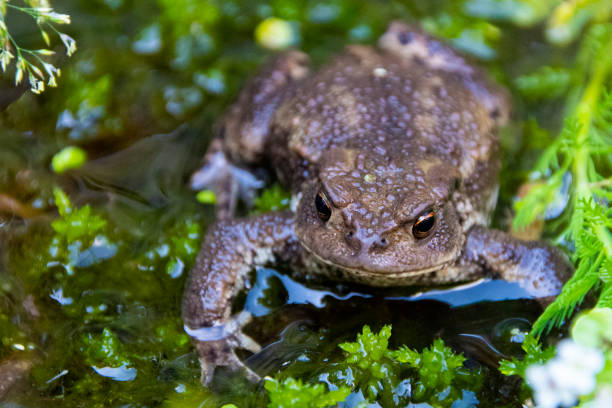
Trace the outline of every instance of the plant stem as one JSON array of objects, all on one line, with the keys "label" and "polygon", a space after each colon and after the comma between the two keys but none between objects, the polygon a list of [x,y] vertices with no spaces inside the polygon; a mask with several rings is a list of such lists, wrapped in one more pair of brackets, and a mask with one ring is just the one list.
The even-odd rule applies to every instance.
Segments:
[{"label": "plant stem", "polygon": [[[612,61],[608,56],[612,54],[612,36],[602,49],[602,53],[595,61],[595,69],[581,99],[575,109],[575,114],[579,124],[579,128],[574,140],[576,148],[573,160],[573,175],[575,182],[575,193],[573,197],[574,208],[578,208],[578,204],[583,200],[587,200],[593,197],[593,187],[588,178],[587,168],[591,153],[588,141],[598,102],[604,89],[604,83],[610,73],[612,66]],[[595,234],[602,243],[606,256],[612,256],[612,236],[604,225],[595,227]]]}]

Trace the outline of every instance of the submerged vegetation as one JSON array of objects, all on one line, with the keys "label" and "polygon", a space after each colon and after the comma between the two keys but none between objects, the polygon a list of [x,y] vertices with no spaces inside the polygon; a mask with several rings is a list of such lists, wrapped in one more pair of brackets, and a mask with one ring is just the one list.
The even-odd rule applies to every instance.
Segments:
[{"label": "submerged vegetation", "polygon": [[[26,94],[0,114],[0,307],[0,361],[33,361],[29,380],[8,397],[21,406],[104,406],[113,405],[183,407],[212,406],[403,406],[424,402],[434,407],[513,406],[531,397],[539,407],[569,406],[596,407],[612,405],[612,177],[612,3],[607,0],[553,0],[327,1],[166,0],[129,2],[122,0],[66,0],[60,6],[74,17],[55,12],[47,0],[0,0],[0,64],[8,82],[0,92],[28,81],[33,94],[55,86],[62,67],[62,85],[39,95]],[[392,307],[380,302],[386,314],[367,315],[367,297],[338,287],[336,292],[295,292],[299,285],[272,272],[258,271],[245,302],[257,317],[253,336],[268,347],[247,361],[267,378],[257,387],[224,372],[210,390],[199,386],[199,367],[179,315],[184,278],[194,260],[203,233],[212,216],[213,193],[186,191],[187,176],[200,158],[214,120],[223,112],[249,74],[274,50],[294,46],[307,51],[318,64],[350,42],[373,43],[393,18],[419,22],[427,29],[480,60],[515,95],[516,119],[502,137],[504,164],[500,205],[494,221],[496,227],[534,230],[566,249],[577,269],[561,294],[530,327],[510,325],[503,341],[483,350],[464,339],[488,338],[464,321],[465,328],[423,317],[449,314],[450,307],[402,300],[401,320],[390,319]],[[276,184],[256,198],[252,212],[287,209],[290,197]],[[498,301],[494,319],[482,330],[494,332],[507,321],[500,317],[509,305]],[[576,307],[588,296],[593,309],[567,321]],[[555,345],[555,336],[543,336],[560,328],[571,336]],[[507,312],[526,321],[533,320],[528,308]],[[526,380],[522,389],[513,382],[517,376]],[[505,358],[498,370],[490,361]],[[519,182],[527,193],[516,197]]]},{"label": "submerged vegetation", "polygon": [[425,349],[420,353],[405,346],[390,351],[388,341],[391,335],[391,326],[383,326],[379,333],[375,333],[366,325],[361,333],[357,335],[357,341],[338,344],[345,354],[344,359],[336,362],[328,362],[318,375],[331,389],[327,393],[323,384],[305,384],[290,377],[281,381],[267,377],[265,387],[269,394],[270,402],[269,407],[326,407],[346,400],[351,393],[352,402],[367,406],[376,402],[384,406],[405,406],[410,403],[427,403],[433,407],[450,407],[460,403],[470,407],[477,402],[474,391],[478,391],[482,385],[481,369],[469,370],[464,367],[465,358],[461,355],[457,355],[438,338],[431,347]]}]

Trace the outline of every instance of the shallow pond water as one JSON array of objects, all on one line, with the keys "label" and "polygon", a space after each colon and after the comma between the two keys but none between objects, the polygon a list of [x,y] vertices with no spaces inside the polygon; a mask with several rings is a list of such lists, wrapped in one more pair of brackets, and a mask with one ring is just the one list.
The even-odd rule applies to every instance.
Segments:
[{"label": "shallow pond water", "polygon": [[[214,210],[197,202],[185,183],[205,150],[214,120],[224,111],[246,79],[271,52],[254,43],[256,25],[270,15],[293,21],[299,33],[298,46],[321,63],[350,42],[373,43],[391,19],[418,21],[442,35],[454,38],[453,44],[473,53],[497,79],[511,88],[513,78],[547,61],[563,61],[565,55],[547,47],[538,28],[529,30],[500,25],[483,28],[484,21],[463,14],[462,1],[321,1],[87,0],[54,0],[56,11],[71,13],[73,23],[65,30],[77,39],[79,50],[70,60],[59,56],[55,62],[63,71],[58,87],[38,96],[27,93],[0,114],[0,202],[19,202],[20,208],[0,206],[0,361],[26,361],[33,367],[0,403],[0,407],[76,406],[217,406],[227,401],[243,406],[265,406],[266,398],[261,386],[251,386],[238,377],[221,372],[210,391],[199,387],[199,365],[180,318],[180,305],[184,281]],[[259,354],[242,356],[259,374],[268,375],[282,369],[309,378],[326,357],[339,353],[337,343],[353,339],[365,323],[375,328],[392,323],[394,347],[404,344],[420,350],[439,336],[476,366],[493,367],[500,356],[516,355],[518,346],[507,338],[511,327],[526,329],[542,309],[512,284],[494,281],[424,292],[422,288],[403,288],[381,291],[335,284],[303,285],[278,272],[264,269],[252,273],[252,291],[241,300],[257,317],[246,331],[265,346]],[[555,107],[533,107],[516,98],[514,120],[502,136],[504,162],[501,196],[493,223],[503,229],[508,228],[512,198],[541,147],[541,141],[523,137],[524,121],[535,114],[542,123],[556,127]],[[518,385],[490,370],[481,406],[518,404]],[[81,146],[90,159],[83,167],[61,175],[50,170],[51,157],[68,144]],[[88,222],[74,238],[57,231],[57,187],[69,197],[71,211]],[[36,27],[14,22],[14,34],[34,48],[40,39]],[[12,87],[8,80],[1,84],[3,93]],[[77,211],[90,205],[88,216]]]}]

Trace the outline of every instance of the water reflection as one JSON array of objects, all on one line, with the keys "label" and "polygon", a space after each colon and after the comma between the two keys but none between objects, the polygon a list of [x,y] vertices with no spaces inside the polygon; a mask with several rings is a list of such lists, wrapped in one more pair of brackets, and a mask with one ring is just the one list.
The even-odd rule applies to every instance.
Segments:
[{"label": "water reflection", "polygon": [[498,280],[483,280],[446,289],[424,290],[415,293],[413,288],[378,289],[340,285],[307,286],[275,270],[260,267],[257,271],[255,283],[246,298],[245,309],[256,317],[246,328],[246,332],[266,347],[247,358],[247,364],[260,375],[271,374],[296,361],[315,363],[317,356],[331,354],[340,342],[353,340],[364,324],[378,328],[385,324],[392,324],[393,332],[390,342],[394,347],[405,345],[419,350],[430,345],[434,338],[441,337],[458,352],[462,352],[476,364],[496,367],[500,359],[520,354],[520,343],[541,311],[541,306],[516,284]]}]

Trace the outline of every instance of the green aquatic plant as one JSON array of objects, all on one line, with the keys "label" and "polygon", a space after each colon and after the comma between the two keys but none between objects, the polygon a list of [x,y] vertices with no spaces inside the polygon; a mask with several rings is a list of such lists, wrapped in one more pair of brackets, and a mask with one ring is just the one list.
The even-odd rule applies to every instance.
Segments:
[{"label": "green aquatic plant", "polygon": [[127,366],[132,364],[129,359],[125,354],[124,348],[117,335],[107,328],[104,328],[101,334],[96,336],[89,333],[81,339],[82,346],[80,351],[84,354],[86,362],[91,365],[106,366],[112,367]]},{"label": "green aquatic plant", "polygon": [[527,126],[528,143],[533,150],[546,145],[531,173],[529,193],[515,203],[516,215],[513,222],[515,229],[525,228],[537,219],[555,219],[553,225],[559,241],[568,248],[577,267],[576,273],[565,286],[560,296],[546,310],[533,326],[533,334],[539,334],[563,323],[591,289],[596,288],[600,293],[598,306],[609,306],[612,301],[612,285],[609,278],[612,267],[612,211],[608,208],[612,195],[612,113],[612,25],[609,21],[612,14],[612,2],[605,0],[466,0],[455,3],[459,17],[430,19],[425,22],[426,28],[455,42],[463,36],[467,25],[461,23],[461,18],[474,24],[474,18],[484,19],[491,26],[488,31],[480,27],[478,37],[489,41],[480,41],[478,47],[495,49],[495,36],[490,36],[496,22],[510,22],[522,27],[545,23],[544,37],[554,46],[559,47],[578,42],[575,58],[566,66],[555,64],[544,65],[515,79],[514,85],[527,101],[546,100],[556,104],[564,100],[563,125],[556,138],[536,126],[534,118]]},{"label": "green aquatic plant", "polygon": [[[24,0],[20,2],[25,6],[16,5],[14,0],[0,0],[0,67],[4,73],[13,62],[15,69],[14,77],[15,85],[19,85],[26,77],[29,82],[31,91],[38,94],[45,90],[45,86],[56,87],[57,83],[56,78],[60,76],[61,70],[47,60],[52,56],[56,53],[49,48],[51,44],[50,32],[57,35],[65,46],[67,55],[71,56],[76,50],[76,42],[73,38],[57,29],[55,25],[67,24],[71,22],[69,15],[55,12],[51,6],[48,0]],[[7,13],[20,12],[32,18],[40,31],[43,40],[47,48],[33,49],[22,47],[13,36],[7,23],[8,19]]]},{"label": "green aquatic plant", "polygon": [[356,342],[348,342],[342,343],[338,346],[345,352],[345,359],[344,363],[355,377],[354,385],[363,391],[369,399],[374,400],[385,390],[393,389],[398,383],[397,371],[393,366],[393,354],[388,348],[388,340],[391,335],[391,326],[383,326],[379,333],[373,333],[369,326],[365,325],[361,333],[357,335]]},{"label": "green aquatic plant", "polygon": [[72,205],[67,195],[57,187],[54,191],[55,201],[60,217],[51,222],[51,226],[55,233],[49,246],[49,252],[53,263],[59,263],[63,265],[69,275],[73,273],[73,269],[77,266],[84,267],[113,256],[116,251],[116,246],[110,243],[104,233],[108,222],[98,214],[93,212],[89,204],[77,209]]},{"label": "green aquatic plant", "polygon": [[425,349],[420,353],[405,346],[400,347],[400,349],[391,353],[394,359],[401,363],[406,363],[414,369],[417,380],[413,382],[411,398],[415,401],[443,400],[452,401],[461,399],[464,389],[476,390],[480,387],[479,370],[469,370],[464,367],[465,357],[454,353],[452,349],[446,347],[442,339],[437,338],[430,347]]},{"label": "green aquatic plant", "polygon": [[[612,197],[612,179],[609,175],[612,168],[612,96],[607,90],[611,88],[612,60],[608,57],[612,52],[612,23],[592,25],[583,40],[572,72],[568,91],[565,122],[557,138],[542,154],[532,174],[532,180],[539,181],[531,190],[528,195],[516,203],[517,213],[514,222],[515,227],[523,227],[540,217],[546,217],[549,210],[567,195],[567,204],[556,222],[564,228],[559,235],[560,239],[575,250],[572,258],[577,264],[576,273],[566,284],[558,297],[546,310],[534,325],[534,333],[540,333],[553,326],[561,324],[592,288],[600,287],[599,306],[610,306],[612,301],[612,284],[609,277],[612,269],[612,212],[607,203]],[[550,78],[539,81],[543,87],[549,87],[549,83],[558,80],[558,71],[551,69],[546,71],[539,71]],[[528,93],[545,94],[544,90],[537,90],[530,84]],[[529,81],[523,77],[521,82],[524,88]]]},{"label": "green aquatic plant", "polygon": [[86,205],[80,208],[75,208],[66,194],[61,189],[57,188],[54,191],[55,204],[61,217],[54,220],[51,225],[56,234],[53,240],[57,243],[61,242],[69,245],[84,241],[92,241],[95,236],[104,229],[107,223],[102,217],[96,214],[92,213],[90,205]]},{"label": "green aquatic plant", "polygon": [[[318,371],[318,377],[305,382],[288,377],[283,381],[268,378],[266,386],[271,402],[270,407],[329,406],[345,400],[350,393],[355,400],[367,404],[375,401],[383,406],[402,405],[413,403],[426,403],[434,407],[450,407],[458,401],[478,403],[474,393],[480,391],[482,380],[481,369],[470,370],[464,366],[465,357],[454,353],[441,339],[437,339],[432,346],[419,352],[403,346],[396,350],[389,349],[389,339],[391,335],[391,325],[383,326],[378,333],[372,331],[366,324],[354,342],[344,342],[337,346],[343,351],[344,357],[331,363],[326,364],[324,369]],[[322,380],[328,384],[330,391],[326,391]]]},{"label": "green aquatic plant", "polygon": [[531,365],[536,364],[543,364],[554,356],[555,351],[553,347],[548,347],[542,350],[542,346],[538,341],[538,339],[531,335],[526,335],[521,346],[526,355],[521,359],[514,357],[510,360],[501,360],[499,368],[500,372],[505,375],[517,375],[524,378],[526,369]]}]

